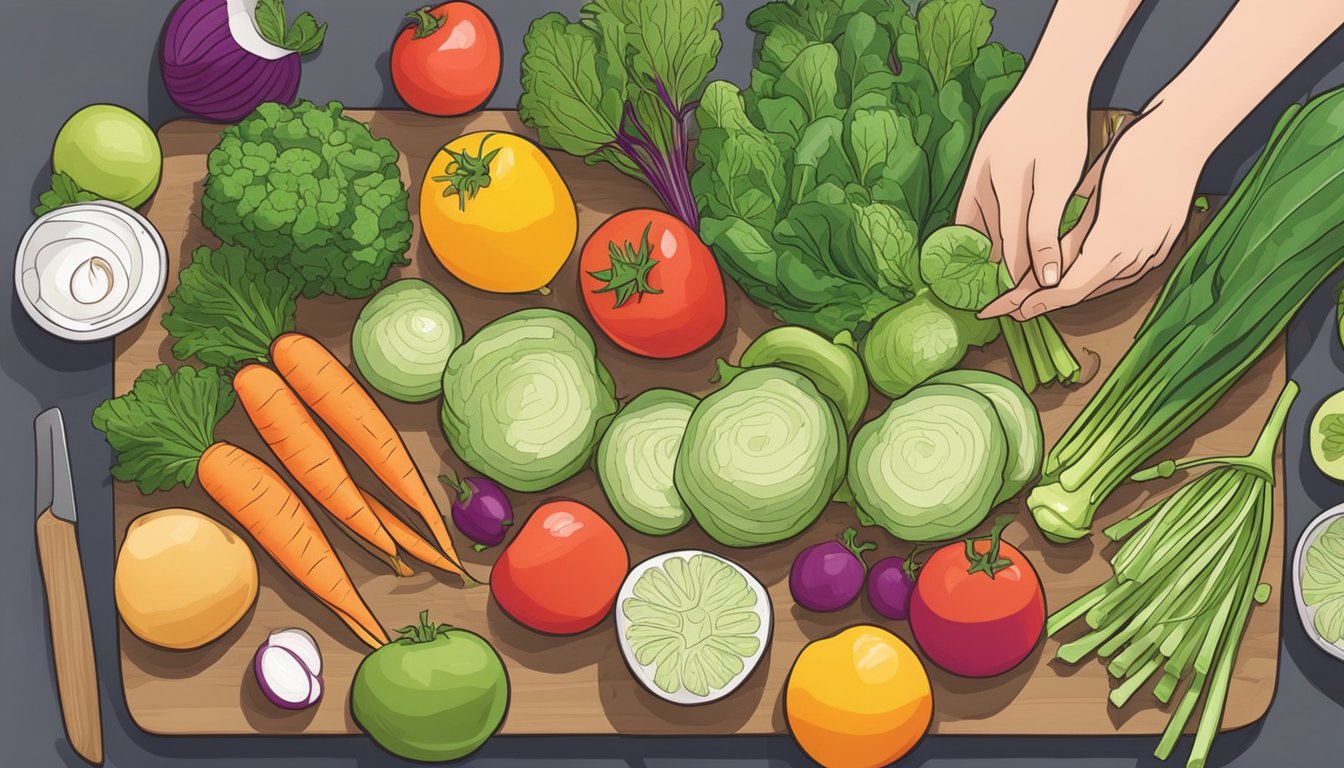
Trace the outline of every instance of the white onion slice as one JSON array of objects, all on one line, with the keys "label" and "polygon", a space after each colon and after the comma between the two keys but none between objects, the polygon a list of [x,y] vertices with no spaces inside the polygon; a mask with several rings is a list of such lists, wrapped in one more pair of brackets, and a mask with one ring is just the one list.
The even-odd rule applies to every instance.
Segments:
[{"label": "white onion slice", "polygon": [[268,700],[277,706],[293,710],[302,709],[317,703],[320,699],[324,688],[321,676],[321,657],[316,642],[308,632],[300,629],[284,629],[272,633],[258,650],[254,658],[254,673],[260,688]]}]

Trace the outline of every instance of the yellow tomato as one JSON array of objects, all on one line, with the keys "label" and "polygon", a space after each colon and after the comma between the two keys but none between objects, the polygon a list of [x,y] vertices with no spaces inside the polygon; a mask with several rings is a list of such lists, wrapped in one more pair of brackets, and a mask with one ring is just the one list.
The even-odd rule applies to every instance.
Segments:
[{"label": "yellow tomato", "polygon": [[919,659],[906,643],[891,633],[875,626],[859,625],[810,644],[797,656],[786,685],[785,710],[791,733],[806,753],[826,768],[876,768],[897,761],[916,745],[931,723],[932,697],[929,678]]},{"label": "yellow tomato", "polygon": [[464,135],[443,146],[430,162],[420,193],[420,222],[427,241],[439,261],[456,277],[475,287],[492,292],[513,293],[541,290],[553,279],[573,249],[577,238],[577,210],[568,188],[540,147],[515,133],[485,131]]}]

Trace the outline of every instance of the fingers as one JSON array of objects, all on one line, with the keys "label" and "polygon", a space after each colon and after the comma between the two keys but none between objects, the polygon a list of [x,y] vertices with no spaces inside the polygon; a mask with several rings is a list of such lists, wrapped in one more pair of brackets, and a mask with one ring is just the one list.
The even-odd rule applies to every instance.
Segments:
[{"label": "fingers", "polygon": [[977,315],[983,320],[1015,313],[1026,299],[1041,288],[1033,272],[1027,271],[1016,285],[982,309]]},{"label": "fingers", "polygon": [[1057,173],[1047,175],[1043,173],[1032,178],[1032,191],[1027,216],[1027,243],[1030,255],[1030,260],[1037,282],[1046,287],[1057,285],[1064,270],[1063,258],[1059,231],[1062,217],[1076,183],[1076,178],[1066,178]]},{"label": "fingers", "polygon": [[1012,316],[1021,322],[1059,308],[1076,304],[1091,296],[1108,283],[1118,278],[1121,272],[1133,265],[1138,258],[1132,251],[1121,250],[1116,244],[1124,242],[1123,238],[1115,239],[1094,231],[1087,239],[1078,260],[1064,275],[1056,286],[1044,288],[1026,297]]},{"label": "fingers", "polygon": [[1027,224],[1028,210],[1032,203],[1032,170],[1028,169],[1021,179],[1008,188],[1002,187],[991,178],[991,188],[999,205],[998,225],[1001,236],[1003,262],[1015,283],[1020,281],[1030,269],[1032,262],[1031,252],[1027,239]]},{"label": "fingers", "polygon": [[[986,235],[991,240],[991,260],[1003,261],[1002,240],[998,225],[998,203],[986,173],[982,179],[972,185],[969,181],[960,198],[955,216],[955,223],[975,229]],[[1013,269],[1009,266],[1010,275]]]}]

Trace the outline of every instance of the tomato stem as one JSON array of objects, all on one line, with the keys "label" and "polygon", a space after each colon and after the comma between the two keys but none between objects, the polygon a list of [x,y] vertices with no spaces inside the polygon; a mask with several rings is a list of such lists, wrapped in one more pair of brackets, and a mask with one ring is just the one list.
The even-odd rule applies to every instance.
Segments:
[{"label": "tomato stem", "polygon": [[867,566],[863,556],[866,551],[877,549],[876,543],[869,542],[857,543],[857,530],[852,527],[848,527],[843,532],[840,538],[841,543],[859,560],[866,570]]},{"label": "tomato stem", "polygon": [[[1013,515],[999,515],[996,520],[989,536],[973,537],[965,539],[965,555],[969,565],[966,573],[971,574],[979,572],[985,573],[989,578],[994,579],[997,572],[1013,565],[1012,560],[999,557],[1002,531],[1013,519]],[[985,554],[980,554],[975,551],[975,542],[985,539],[989,539],[991,545]]]},{"label": "tomato stem", "polygon": [[632,298],[638,302],[647,294],[662,294],[661,290],[652,288],[648,281],[649,275],[658,262],[653,259],[649,236],[651,221],[644,228],[638,249],[629,240],[619,247],[614,240],[609,243],[610,269],[588,272],[590,276],[605,284],[593,290],[593,293],[613,292],[616,297],[614,308],[619,308]]},{"label": "tomato stem", "polygon": [[436,17],[431,12],[431,6],[423,6],[415,10],[407,13],[404,16],[416,22],[416,28],[412,39],[420,39],[428,36],[443,27],[447,17]]},{"label": "tomato stem", "polygon": [[419,614],[419,626],[412,625],[396,629],[397,633],[403,635],[402,640],[408,640],[414,644],[431,642],[442,634],[446,634],[452,625],[442,624],[435,625],[428,620],[428,610],[422,610]]},{"label": "tomato stem", "polygon": [[481,189],[491,186],[490,164],[499,152],[498,148],[485,153],[485,143],[496,134],[488,133],[482,139],[477,152],[473,154],[466,150],[455,152],[446,148],[442,150],[452,158],[444,170],[446,175],[434,176],[432,180],[448,184],[442,193],[445,198],[455,194],[459,196],[459,211],[464,211],[466,199],[474,199]]}]

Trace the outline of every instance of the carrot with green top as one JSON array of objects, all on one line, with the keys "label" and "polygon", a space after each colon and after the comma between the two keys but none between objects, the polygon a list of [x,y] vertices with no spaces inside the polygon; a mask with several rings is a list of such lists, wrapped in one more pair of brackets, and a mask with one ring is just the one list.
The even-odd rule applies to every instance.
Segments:
[{"label": "carrot with green top", "polygon": [[110,474],[118,480],[135,483],[143,494],[199,480],[203,489],[252,536],[286,573],[338,615],[363,642],[376,649],[389,642],[388,636],[364,602],[319,525],[299,497],[272,468],[246,450],[214,439],[215,427],[235,403],[228,381],[215,369],[183,367],[174,372],[162,365],[142,372],[129,393],[109,400],[95,408],[92,421],[118,455]]},{"label": "carrot with green top", "polygon": [[441,514],[399,434],[369,394],[342,363],[321,343],[303,334],[287,333],[276,339],[270,349],[272,363],[297,394],[375,473],[388,488],[421,516],[447,559],[464,578],[470,578],[462,567]]}]

